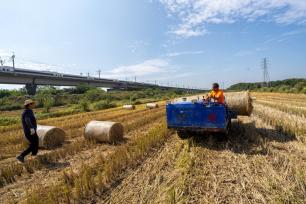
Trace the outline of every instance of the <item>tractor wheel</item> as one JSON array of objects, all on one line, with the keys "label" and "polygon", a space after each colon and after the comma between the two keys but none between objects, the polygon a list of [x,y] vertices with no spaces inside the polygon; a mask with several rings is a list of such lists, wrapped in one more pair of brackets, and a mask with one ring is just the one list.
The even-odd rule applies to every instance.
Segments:
[{"label": "tractor wheel", "polygon": [[231,123],[231,118],[228,122],[225,134],[227,136],[229,136],[231,129],[232,124]]},{"label": "tractor wheel", "polygon": [[187,131],[179,130],[181,131],[177,131],[177,135],[182,139],[186,139],[190,136],[189,135]]}]

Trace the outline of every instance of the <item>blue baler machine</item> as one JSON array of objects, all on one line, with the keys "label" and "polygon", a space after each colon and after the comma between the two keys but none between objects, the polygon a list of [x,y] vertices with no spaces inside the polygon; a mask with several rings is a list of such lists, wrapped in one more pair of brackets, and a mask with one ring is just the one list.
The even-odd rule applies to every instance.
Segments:
[{"label": "blue baler machine", "polygon": [[218,132],[226,135],[230,132],[231,120],[233,118],[237,118],[237,116],[234,112],[230,111],[226,105],[213,102],[207,102],[200,100],[195,101],[168,102],[166,106],[167,124],[169,129],[173,129],[177,130],[178,135],[182,138],[186,138],[190,132],[202,133],[213,132]]}]

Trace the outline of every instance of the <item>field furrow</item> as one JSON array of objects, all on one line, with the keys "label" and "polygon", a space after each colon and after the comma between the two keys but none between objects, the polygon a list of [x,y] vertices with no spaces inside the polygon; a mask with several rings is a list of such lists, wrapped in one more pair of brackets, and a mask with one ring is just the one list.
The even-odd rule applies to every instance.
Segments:
[{"label": "field furrow", "polygon": [[[146,109],[144,105],[140,105],[134,110],[125,110],[118,108],[47,119],[38,121],[42,124],[53,125],[64,129],[68,135],[63,146],[50,150],[40,150],[38,157],[30,157],[25,164],[18,164],[15,159],[16,154],[21,151],[22,147],[20,126],[15,125],[0,129],[1,134],[6,134],[7,138],[0,137],[0,186],[0,203],[107,203],[111,204],[120,203],[250,203],[306,203],[306,121],[305,116],[306,96],[297,94],[251,93],[256,99],[253,103],[254,108],[251,116],[238,116],[238,119],[232,120],[232,126],[228,139],[220,134],[195,134],[189,133],[190,138],[184,140],[179,138],[174,131],[168,130],[165,120],[165,106],[163,102],[158,109]],[[99,143],[83,138],[84,125],[91,120],[108,120],[120,122],[124,125],[125,133],[124,140],[115,144]]]},{"label": "field furrow", "polygon": [[282,111],[259,104],[254,103],[254,109],[253,114],[256,116],[261,118],[267,123],[274,126],[277,130],[289,135],[293,136],[300,140],[300,141],[305,142],[306,136],[306,118],[302,117],[292,114],[287,113]]},{"label": "field furrow", "polygon": [[[56,126],[65,130],[67,139],[75,138],[79,137],[83,135],[83,129],[86,123],[87,123],[91,120],[115,120],[120,117],[122,121],[126,120],[127,121],[131,118],[144,116],[142,115],[146,113],[151,111],[143,107],[138,110],[129,111],[125,110],[117,110],[116,112],[112,112],[108,114],[101,114],[93,116],[87,117],[82,117],[72,120],[68,123],[69,122],[56,121],[56,123],[51,123],[47,125],[51,125]],[[23,141],[22,137],[23,133],[20,129],[16,131],[12,131],[7,137],[9,138],[3,137],[2,143],[0,140],[0,146],[3,146],[2,150],[0,154],[0,159],[5,159],[17,155],[15,154],[23,148]],[[46,121],[44,121],[39,124],[46,124]]]},{"label": "field furrow", "polygon": [[[50,150],[42,151],[38,157],[34,159],[29,161],[25,164],[26,172],[32,172],[38,169],[46,168],[59,160],[71,155],[78,154],[83,151],[89,149],[93,148],[99,144],[92,141],[85,140],[82,136],[82,132],[79,133],[81,138],[71,141],[62,147],[55,150]],[[141,117],[137,114],[131,115],[127,118],[125,117],[117,118],[117,122],[122,122],[125,128],[125,133],[128,135],[124,138],[128,139],[129,132],[136,131],[143,126],[149,127],[152,122],[159,120],[164,116],[164,110],[161,109],[149,112],[143,117]],[[6,183],[10,183],[16,181],[15,176],[20,175],[24,172],[24,168],[22,164],[17,163],[13,157],[12,159],[5,161],[1,162],[0,175],[0,179],[3,186]]]},{"label": "field furrow", "polygon": [[170,134],[165,127],[165,122],[152,124],[151,128],[146,128],[146,131],[140,132],[138,133],[138,137],[129,144],[120,146],[108,155],[100,155],[99,160],[93,164],[87,165],[82,165],[81,169],[77,171],[73,169],[67,172],[63,175],[63,179],[51,185],[41,186],[38,188],[33,188],[27,197],[27,202],[43,202],[48,200],[54,202],[61,202],[66,203],[69,199],[69,202],[89,202],[91,195],[104,191],[105,186],[111,183],[115,179],[117,175],[124,171],[128,167],[137,164],[137,160],[142,158],[150,151],[152,147],[156,146],[162,143]]},{"label": "field furrow", "polygon": [[273,126],[267,124],[262,120],[254,116],[250,117],[240,117],[238,123],[233,123],[233,131],[228,140],[222,140],[211,135],[198,135],[188,140],[179,140],[177,136],[170,139],[162,149],[151,155],[135,169],[130,169],[119,178],[115,187],[109,189],[103,194],[96,197],[99,203],[120,203],[124,200],[128,200],[134,203],[285,203],[289,202],[302,203],[306,201],[305,186],[306,174],[304,170],[306,166],[306,147],[297,141],[279,132],[274,130]]},{"label": "field furrow", "polygon": [[295,106],[287,103],[276,103],[275,101],[271,102],[273,101],[260,100],[256,100],[255,103],[258,104],[259,104],[273,108],[275,108],[279,110],[287,113],[297,115],[306,118],[306,107]]}]

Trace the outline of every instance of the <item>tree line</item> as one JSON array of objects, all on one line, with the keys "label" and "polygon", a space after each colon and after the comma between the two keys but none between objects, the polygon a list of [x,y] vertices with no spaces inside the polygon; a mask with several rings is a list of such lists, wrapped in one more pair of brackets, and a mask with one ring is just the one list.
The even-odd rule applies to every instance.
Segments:
[{"label": "tree line", "polygon": [[228,88],[228,90],[235,91],[239,91],[248,90],[253,91],[268,92],[272,92],[293,93],[302,93],[306,94],[306,79],[304,78],[292,78],[294,79],[289,79],[273,81],[269,82],[269,84],[264,83],[260,82],[250,83],[238,83],[233,85]]}]

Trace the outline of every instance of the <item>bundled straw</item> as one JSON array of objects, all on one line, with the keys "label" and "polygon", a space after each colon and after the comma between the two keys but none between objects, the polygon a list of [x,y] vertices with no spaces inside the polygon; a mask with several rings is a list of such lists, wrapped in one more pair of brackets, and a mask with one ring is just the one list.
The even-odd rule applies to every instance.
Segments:
[{"label": "bundled straw", "polygon": [[100,142],[115,142],[119,141],[123,139],[123,135],[124,129],[121,123],[114,122],[108,121],[90,121],[85,127],[84,131],[84,135],[86,139],[93,139]]},{"label": "bundled straw", "polygon": [[136,109],[135,108],[135,105],[123,105],[123,109],[132,110]]},{"label": "bundled straw", "polygon": [[250,96],[249,92],[228,92],[230,93],[226,93],[225,96],[226,102],[229,108],[229,110],[233,111],[238,115],[244,115],[249,116],[252,112],[253,108],[252,104],[252,100]]},{"label": "bundled straw", "polygon": [[[37,125],[37,134],[39,138],[39,147],[49,149],[62,145],[65,140],[66,133],[65,132],[65,131],[59,128],[52,126]],[[28,143],[28,141],[25,137],[25,142]]]},{"label": "bundled straw", "polygon": [[147,103],[146,105],[146,109],[147,108],[151,109],[158,108],[158,104],[156,103]]}]

